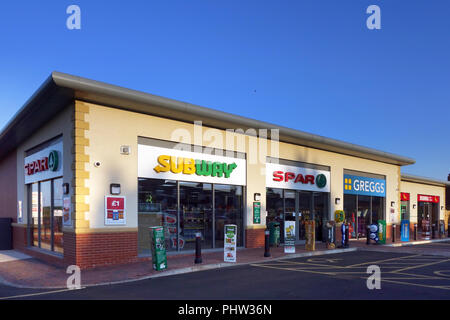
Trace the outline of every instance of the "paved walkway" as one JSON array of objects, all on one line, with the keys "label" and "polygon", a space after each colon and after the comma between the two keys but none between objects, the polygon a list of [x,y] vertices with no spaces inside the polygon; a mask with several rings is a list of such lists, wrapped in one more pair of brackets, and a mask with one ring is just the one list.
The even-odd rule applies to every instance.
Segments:
[{"label": "paved walkway", "polygon": [[[172,255],[168,257],[168,269],[163,271],[153,271],[151,261],[144,261],[121,265],[100,267],[93,269],[83,270],[81,274],[81,283],[84,287],[89,286],[125,282],[197,271],[229,267],[237,265],[256,263],[280,259],[284,259],[337,253],[360,250],[392,251],[405,252],[405,250],[414,250],[430,254],[450,254],[450,242],[443,243],[441,248],[432,249],[413,246],[413,243],[398,243],[394,245],[409,245],[400,247],[390,244],[384,245],[366,245],[365,241],[350,241],[350,248],[329,250],[323,243],[316,243],[316,251],[306,251],[303,244],[296,246],[296,254],[285,254],[282,246],[271,248],[271,257],[264,258],[264,248],[250,249],[238,249],[237,254],[237,263],[223,263],[223,252],[202,252],[203,264],[194,264],[194,254]],[[2,251],[0,255],[0,262],[2,256],[17,257],[12,259],[5,259],[0,264],[0,283],[19,288],[65,288],[67,279],[70,275],[66,273],[66,268],[49,264],[14,251]],[[444,240],[434,240],[439,242]]]}]

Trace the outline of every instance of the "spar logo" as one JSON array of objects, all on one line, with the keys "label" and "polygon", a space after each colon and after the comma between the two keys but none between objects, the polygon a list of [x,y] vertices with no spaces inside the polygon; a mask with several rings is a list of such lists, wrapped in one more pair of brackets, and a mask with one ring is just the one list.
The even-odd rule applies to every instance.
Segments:
[{"label": "spar logo", "polygon": [[54,150],[52,150],[47,157],[44,157],[25,164],[25,174],[29,176],[35,174],[39,172],[51,171],[54,172],[58,170],[59,164],[59,158],[58,151]]},{"label": "spar logo", "polygon": [[321,189],[325,187],[327,183],[327,177],[323,174],[319,174],[315,176],[313,175],[308,175],[296,174],[292,172],[274,171],[273,174],[273,181],[280,182],[287,182],[292,181],[295,183],[317,185],[317,187]]},{"label": "spar logo", "polygon": [[199,176],[203,176],[222,177],[229,178],[233,170],[237,168],[237,163],[232,163],[228,164],[223,162],[214,162],[189,158],[179,157],[175,157],[167,155],[160,155],[158,158],[158,165],[154,169],[157,173],[164,172],[171,172],[175,174],[179,174],[180,173],[190,175],[195,174]]}]

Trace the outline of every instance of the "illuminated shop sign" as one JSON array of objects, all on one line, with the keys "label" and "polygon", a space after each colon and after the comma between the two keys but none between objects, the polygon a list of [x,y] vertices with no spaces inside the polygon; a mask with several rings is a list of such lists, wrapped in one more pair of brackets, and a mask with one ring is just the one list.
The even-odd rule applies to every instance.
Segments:
[{"label": "illuminated shop sign", "polygon": [[25,174],[28,175],[32,175],[36,173],[45,171],[49,170],[52,171],[56,171],[58,170],[59,160],[58,151],[54,150],[52,150],[49,154],[49,155],[40,159],[37,159],[25,164]]},{"label": "illuminated shop sign", "polygon": [[408,193],[401,193],[401,201],[409,201],[410,199],[410,194]]},{"label": "illuminated shop sign", "polygon": [[385,197],[386,193],[386,181],[382,179],[371,178],[367,177],[358,176],[345,174],[344,177],[344,194],[353,194],[374,196]]},{"label": "illuminated shop sign", "polygon": [[246,185],[246,159],[236,158],[172,149],[143,145],[138,145],[138,176],[142,178],[149,178],[164,179],[223,184]]},{"label": "illuminated shop sign", "polygon": [[419,193],[418,198],[418,202],[424,202],[439,203],[439,196],[424,195],[420,195]]},{"label": "illuminated shop sign", "polygon": [[29,156],[24,159],[24,168],[25,184],[31,183],[35,182],[54,178],[59,177],[63,175],[62,160],[63,145],[62,141],[49,147],[35,153]]},{"label": "illuminated shop sign", "polygon": [[237,166],[236,162],[231,163],[219,162],[215,162],[195,159],[191,158],[175,157],[167,155],[162,155],[158,157],[158,165],[154,169],[157,173],[164,172],[171,172],[175,174],[180,173],[190,175],[195,174],[199,176],[203,176],[220,177],[230,178],[232,172]]},{"label": "illuminated shop sign", "polygon": [[270,163],[266,163],[266,187],[287,189],[317,191],[326,192],[330,192],[330,174],[328,171],[318,170],[307,168],[291,166]]}]

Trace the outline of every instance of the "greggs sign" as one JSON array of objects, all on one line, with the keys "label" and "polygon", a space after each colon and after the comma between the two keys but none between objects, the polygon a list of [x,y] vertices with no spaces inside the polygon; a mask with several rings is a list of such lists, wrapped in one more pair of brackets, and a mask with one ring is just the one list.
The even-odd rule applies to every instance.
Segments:
[{"label": "greggs sign", "polygon": [[266,163],[266,187],[276,188],[301,190],[328,192],[330,191],[330,174],[328,171],[299,167],[276,164],[270,163]]},{"label": "greggs sign", "polygon": [[145,145],[138,145],[138,176],[142,178],[150,178],[191,181],[211,183],[246,185],[246,160],[244,159],[213,155],[174,149],[163,148]]},{"label": "greggs sign", "polygon": [[59,177],[63,175],[62,160],[63,144],[60,142],[49,147],[35,153],[29,156],[24,159],[24,170],[25,182],[26,184],[49,179]]}]

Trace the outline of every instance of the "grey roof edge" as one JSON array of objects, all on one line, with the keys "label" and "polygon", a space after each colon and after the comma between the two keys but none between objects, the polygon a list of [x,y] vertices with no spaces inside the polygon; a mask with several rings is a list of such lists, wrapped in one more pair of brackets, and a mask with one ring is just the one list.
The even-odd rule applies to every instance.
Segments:
[{"label": "grey roof edge", "polygon": [[155,115],[186,122],[192,122],[196,120],[203,120],[203,125],[223,129],[233,129],[240,128],[244,130],[251,128],[256,129],[279,129],[279,137],[280,141],[339,153],[397,165],[407,165],[416,163],[414,159],[370,148],[301,131],[220,111],[188,103],[146,93],[81,77],[55,71],[51,75],[31,98],[24,105],[0,134],[0,144],[2,144],[2,139],[8,131],[13,130],[16,117],[26,113],[40,92],[54,86],[66,91],[64,97],[72,96],[78,99],[93,103],[102,104],[131,111]]},{"label": "grey roof edge", "polygon": [[440,186],[449,186],[450,188],[450,182],[442,180],[427,177],[419,176],[405,173],[401,173],[401,180],[404,181],[429,184]]}]

